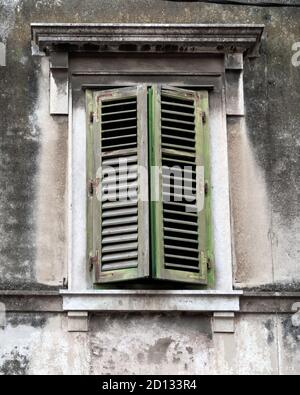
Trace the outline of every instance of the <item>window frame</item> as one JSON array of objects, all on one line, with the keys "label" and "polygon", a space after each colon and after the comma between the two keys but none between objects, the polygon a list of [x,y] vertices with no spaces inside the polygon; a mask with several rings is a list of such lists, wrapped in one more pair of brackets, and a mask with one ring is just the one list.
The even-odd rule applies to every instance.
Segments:
[{"label": "window frame", "polygon": [[[86,253],[79,227],[86,232],[84,217],[81,212],[86,195],[86,191],[78,193],[87,180],[80,168],[81,177],[77,178],[79,162],[87,159],[78,148],[85,142],[82,133],[83,121],[86,122],[85,103],[85,93],[87,89],[100,90],[104,87],[117,85],[123,87],[145,83],[164,83],[178,86],[195,87],[209,91],[210,101],[210,135],[211,139],[212,187],[213,227],[216,231],[214,237],[216,243],[215,254],[216,281],[212,291],[216,293],[223,291],[232,294],[233,288],[229,198],[229,192],[226,115],[226,103],[224,58],[219,55],[200,55],[188,57],[185,59],[179,58],[175,68],[172,55],[165,57],[160,55],[157,59],[149,54],[149,64],[142,74],[135,55],[124,57],[123,68],[118,75],[114,69],[115,56],[105,56],[104,58],[92,55],[90,59],[85,57],[83,63],[77,55],[70,59],[70,98],[70,117],[72,121],[69,134],[70,150],[73,154],[70,163],[70,174],[76,173],[76,177],[72,177],[72,190],[76,192],[75,200],[78,204],[78,210],[74,208],[74,195],[70,194],[70,211],[72,222],[70,231],[73,236],[70,248],[69,263],[70,273],[69,277],[71,286],[67,293],[73,289],[82,290],[93,289],[93,279],[89,270],[82,262],[86,262]],[[207,286],[198,292],[208,293]],[[189,70],[186,70],[186,62],[189,58]],[[161,71],[163,59],[166,68]],[[91,69],[86,71],[87,61]],[[99,297],[101,296],[101,290],[97,290]],[[216,226],[221,220],[222,226]],[[210,73],[206,71],[209,66]],[[213,129],[218,132],[212,133]]]}]

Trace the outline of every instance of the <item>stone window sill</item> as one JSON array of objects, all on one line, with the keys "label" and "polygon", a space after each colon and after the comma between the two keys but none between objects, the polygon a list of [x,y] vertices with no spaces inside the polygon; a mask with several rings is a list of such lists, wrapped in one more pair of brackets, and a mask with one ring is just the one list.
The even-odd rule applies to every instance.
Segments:
[{"label": "stone window sill", "polygon": [[182,291],[127,290],[120,290],[74,291],[66,291],[64,290],[60,292],[63,297],[63,310],[70,312],[109,312],[113,311],[124,312],[202,312],[210,313],[219,312],[238,312],[240,309],[240,298],[243,294],[243,291],[234,291],[230,292],[216,291]]}]

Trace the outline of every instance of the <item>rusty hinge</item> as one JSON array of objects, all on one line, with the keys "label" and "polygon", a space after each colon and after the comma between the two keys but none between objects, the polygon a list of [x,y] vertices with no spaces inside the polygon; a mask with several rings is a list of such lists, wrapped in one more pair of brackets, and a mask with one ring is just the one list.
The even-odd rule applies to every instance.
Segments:
[{"label": "rusty hinge", "polygon": [[90,123],[94,123],[94,119],[95,113],[94,112],[90,112]]},{"label": "rusty hinge", "polygon": [[207,266],[208,270],[212,270],[213,266],[213,262],[211,258],[208,257],[207,260]]},{"label": "rusty hinge", "polygon": [[205,196],[208,196],[209,192],[209,184],[207,180],[205,183]]},{"label": "rusty hinge", "polygon": [[202,120],[203,124],[206,124],[207,122],[207,116],[206,112],[202,112],[201,117],[202,115]]},{"label": "rusty hinge", "polygon": [[91,273],[96,265],[97,266],[99,263],[99,253],[97,250],[95,256],[90,256],[89,263],[89,267]]},{"label": "rusty hinge", "polygon": [[209,271],[210,270],[213,268],[213,262],[211,258],[210,258],[206,252],[202,251],[201,254],[201,263],[204,267],[205,265]]},{"label": "rusty hinge", "polygon": [[95,190],[99,185],[100,181],[100,179],[98,178],[94,179],[90,179],[88,183],[88,188],[89,194],[90,196],[94,196]]}]

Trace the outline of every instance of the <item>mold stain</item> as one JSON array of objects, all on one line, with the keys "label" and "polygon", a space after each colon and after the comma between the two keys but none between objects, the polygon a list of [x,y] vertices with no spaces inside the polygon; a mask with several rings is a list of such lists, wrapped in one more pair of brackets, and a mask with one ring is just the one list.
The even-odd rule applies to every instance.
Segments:
[{"label": "mold stain", "polygon": [[186,349],[189,355],[193,355],[193,348],[191,347],[186,347]]},{"label": "mold stain", "polygon": [[9,318],[9,323],[11,327],[16,328],[21,325],[26,326],[30,326],[37,329],[46,327],[47,321],[47,317],[43,315],[37,315],[39,314],[33,315],[28,315],[24,313],[20,313],[22,314],[15,315]]},{"label": "mold stain", "polygon": [[29,364],[29,360],[27,356],[23,355],[16,349],[11,352],[12,353],[6,354],[5,354],[1,357],[0,368],[0,374],[3,375],[26,375],[28,370]]},{"label": "mold stain", "polygon": [[283,335],[284,344],[286,348],[299,348],[300,346],[300,327],[297,327],[293,325],[292,318],[290,317],[282,321]]},{"label": "mold stain", "polygon": [[167,353],[170,346],[173,342],[172,338],[163,338],[156,341],[156,342],[153,346],[149,347],[148,352],[148,362],[151,363],[160,363],[167,360]]},{"label": "mold stain", "polygon": [[269,319],[269,320],[265,322],[265,327],[268,332],[268,336],[267,341],[269,346],[270,346],[274,343],[275,339],[274,331],[275,329],[275,324],[273,320],[271,319]]}]

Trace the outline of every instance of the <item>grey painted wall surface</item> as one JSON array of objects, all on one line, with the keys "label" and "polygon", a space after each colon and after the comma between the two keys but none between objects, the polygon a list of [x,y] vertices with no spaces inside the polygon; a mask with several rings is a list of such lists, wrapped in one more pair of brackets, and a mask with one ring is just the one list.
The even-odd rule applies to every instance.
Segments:
[{"label": "grey painted wall surface", "polygon": [[[300,278],[300,214],[299,183],[300,177],[299,132],[300,68],[292,65],[292,45],[300,40],[300,9],[244,7],[154,0],[89,0],[84,2],[75,0],[0,0],[0,42],[6,46],[6,67],[0,66],[0,289],[5,290],[60,288],[66,274],[66,224],[67,126],[63,117],[51,118],[49,114],[49,76],[47,59],[31,57],[30,22],[117,22],[196,23],[264,23],[266,27],[261,57],[253,61],[247,61],[245,70],[246,118],[246,130],[242,135],[233,133],[229,136],[229,149],[235,260],[235,283],[238,288],[254,288],[284,291],[299,290]],[[65,317],[61,315],[38,316],[13,314],[8,317],[8,327],[0,332],[0,373],[32,373],[36,372],[77,373],[174,373],[238,372],[240,373],[300,373],[300,330],[292,327],[290,316],[260,315],[239,315],[236,336],[212,335],[209,318],[189,316],[146,316],[140,315],[92,317],[92,330],[87,334],[68,334],[65,329]],[[39,359],[42,351],[43,362]]]}]

